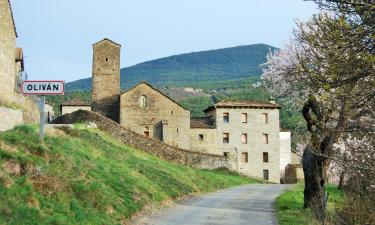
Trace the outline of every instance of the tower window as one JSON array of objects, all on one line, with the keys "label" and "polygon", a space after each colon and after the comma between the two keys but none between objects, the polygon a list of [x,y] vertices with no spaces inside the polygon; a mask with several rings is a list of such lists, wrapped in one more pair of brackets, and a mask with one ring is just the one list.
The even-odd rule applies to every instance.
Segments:
[{"label": "tower window", "polygon": [[145,108],[147,107],[147,100],[146,96],[141,96],[139,99],[139,103],[140,107]]},{"label": "tower window", "polygon": [[268,153],[269,152],[263,152],[263,162],[267,162],[265,163],[269,162]]},{"label": "tower window", "polygon": [[229,113],[223,113],[223,122],[225,123],[229,123]]},{"label": "tower window", "polygon": [[223,133],[223,143],[229,143],[229,133]]},{"label": "tower window", "polygon": [[204,140],[204,135],[203,134],[199,134],[199,140],[202,141]]},{"label": "tower window", "polygon": [[108,58],[106,58],[106,61],[108,61]]}]

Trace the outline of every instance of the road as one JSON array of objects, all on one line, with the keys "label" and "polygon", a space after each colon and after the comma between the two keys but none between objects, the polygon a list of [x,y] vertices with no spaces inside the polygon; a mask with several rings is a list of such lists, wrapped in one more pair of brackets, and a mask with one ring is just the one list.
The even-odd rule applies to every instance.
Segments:
[{"label": "road", "polygon": [[141,217],[135,220],[132,224],[139,225],[225,225],[272,225],[276,224],[274,212],[274,207],[275,198],[282,193],[289,185],[269,184],[254,184],[252,185],[246,185],[227,189],[219,191],[187,200],[179,201],[174,204],[170,207],[162,210],[151,215]]}]

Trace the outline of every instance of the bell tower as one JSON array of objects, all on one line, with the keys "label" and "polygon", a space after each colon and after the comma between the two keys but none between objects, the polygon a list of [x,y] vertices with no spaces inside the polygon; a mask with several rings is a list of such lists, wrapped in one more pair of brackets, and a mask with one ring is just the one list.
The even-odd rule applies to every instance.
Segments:
[{"label": "bell tower", "polygon": [[119,121],[119,109],[120,87],[120,55],[121,45],[118,44],[106,38],[101,41],[93,45],[93,55],[92,78],[92,111],[97,112],[117,122]]}]

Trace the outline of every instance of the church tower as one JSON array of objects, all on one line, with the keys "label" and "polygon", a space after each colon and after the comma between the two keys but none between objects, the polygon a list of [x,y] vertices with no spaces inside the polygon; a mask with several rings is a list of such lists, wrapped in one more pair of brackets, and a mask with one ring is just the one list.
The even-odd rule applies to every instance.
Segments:
[{"label": "church tower", "polygon": [[117,122],[119,121],[119,109],[120,87],[120,55],[121,45],[118,44],[108,39],[103,39],[103,40],[93,45],[92,90],[92,111],[97,112]]}]

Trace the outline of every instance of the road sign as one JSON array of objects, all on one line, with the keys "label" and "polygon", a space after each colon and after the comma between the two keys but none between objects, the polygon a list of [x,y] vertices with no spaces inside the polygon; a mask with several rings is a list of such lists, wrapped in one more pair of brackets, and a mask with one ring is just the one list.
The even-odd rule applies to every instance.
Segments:
[{"label": "road sign", "polygon": [[45,103],[45,95],[63,95],[64,93],[64,81],[23,81],[20,88],[21,92],[26,95],[38,95],[40,96],[39,101],[40,123],[39,130],[39,139],[42,143],[44,140],[44,125],[45,121],[44,117]]},{"label": "road sign", "polygon": [[63,95],[64,93],[64,81],[23,81],[21,84],[21,92],[26,95]]}]

